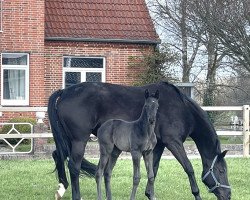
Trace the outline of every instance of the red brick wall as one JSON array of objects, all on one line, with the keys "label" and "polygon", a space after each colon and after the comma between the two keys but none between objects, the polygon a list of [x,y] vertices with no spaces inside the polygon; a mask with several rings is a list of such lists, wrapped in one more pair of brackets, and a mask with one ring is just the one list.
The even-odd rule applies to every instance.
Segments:
[{"label": "red brick wall", "polygon": [[[128,64],[130,56],[140,56],[143,50],[147,51],[152,49],[154,46],[146,45],[107,43],[81,42],[61,42],[45,41],[44,36],[44,0],[5,0],[3,4],[3,32],[0,32],[0,53],[19,53],[29,53],[30,57],[30,65],[29,94],[30,98],[29,102],[29,106],[47,106],[47,101],[50,94],[55,90],[62,87],[62,59],[64,55],[81,56],[98,56],[106,58],[106,82],[129,85],[134,82],[133,77],[129,76],[129,74],[138,73],[138,70],[130,68]],[[0,121],[9,119],[15,116],[34,116],[34,113],[4,113],[3,117],[0,118]]]},{"label": "red brick wall", "polygon": [[132,74],[138,73],[138,69],[132,68],[128,66],[130,56],[141,56],[143,51],[149,51],[153,49],[153,46],[147,45],[128,44],[110,43],[76,42],[69,42],[49,41],[45,41],[45,66],[46,72],[45,79],[46,97],[48,97],[53,91],[57,89],[62,88],[62,80],[63,56],[67,55],[78,56],[88,56],[90,57],[95,56],[106,57],[106,82],[129,85],[134,83],[133,76],[128,76]]},{"label": "red brick wall", "polygon": [[5,0],[3,3],[3,31],[0,35],[0,53],[7,53],[5,52],[16,53],[18,52],[23,53],[30,53],[30,81],[30,89],[29,93],[30,97],[30,106],[44,106],[45,102],[44,83],[44,0]]}]

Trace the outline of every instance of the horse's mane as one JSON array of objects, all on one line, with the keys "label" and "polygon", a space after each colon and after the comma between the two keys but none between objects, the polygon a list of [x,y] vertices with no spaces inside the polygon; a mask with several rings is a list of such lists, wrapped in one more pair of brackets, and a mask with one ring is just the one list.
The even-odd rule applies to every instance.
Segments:
[{"label": "horse's mane", "polygon": [[212,123],[207,114],[195,101],[190,98],[186,97],[188,98],[185,99],[188,105],[192,108],[192,112],[197,116],[205,123],[209,126],[211,136],[213,136],[214,137],[216,141],[216,145],[217,151],[219,154],[221,151],[220,143],[217,133],[216,135],[216,131]]},{"label": "horse's mane", "polygon": [[215,138],[216,140],[216,147],[219,154],[221,152],[220,143],[214,127],[207,114],[195,101],[186,95],[182,92],[181,93],[180,89],[176,86],[167,82],[163,82],[174,89],[179,96],[182,101],[187,108],[188,109],[196,116],[202,121],[209,126],[210,132]]},{"label": "horse's mane", "polygon": [[163,82],[174,89],[179,96],[182,101],[188,108],[193,108],[191,109],[192,113],[193,113],[197,115],[209,124],[214,131],[215,131],[215,130],[211,122],[208,117],[207,113],[192,99],[182,92],[180,90],[178,87],[170,83],[166,82]]},{"label": "horse's mane", "polygon": [[176,91],[176,92],[179,96],[180,98],[183,102],[184,104],[185,102],[185,98],[187,98],[185,97],[190,98],[187,96],[183,93],[182,93],[178,87],[166,81],[163,81],[165,82],[161,82],[169,86]]}]

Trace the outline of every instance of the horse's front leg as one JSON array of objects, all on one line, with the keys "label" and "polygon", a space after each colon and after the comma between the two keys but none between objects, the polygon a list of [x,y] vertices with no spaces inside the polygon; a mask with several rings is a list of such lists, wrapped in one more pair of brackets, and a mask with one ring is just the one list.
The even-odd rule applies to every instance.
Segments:
[{"label": "horse's front leg", "polygon": [[79,177],[81,165],[81,163],[84,153],[85,143],[82,141],[73,141],[72,144],[71,154],[69,158],[68,165],[69,170],[70,174],[72,191],[72,200],[79,200],[81,199],[80,194],[79,181]]},{"label": "horse's front leg", "polygon": [[145,166],[147,171],[148,181],[147,185],[148,189],[147,187],[149,193],[149,197],[147,197],[151,200],[155,200],[154,189],[154,180],[153,163],[153,151],[151,151],[143,153],[144,163],[145,161]]},{"label": "horse's front leg", "polygon": [[133,164],[133,186],[130,198],[130,200],[135,200],[135,197],[138,185],[139,185],[140,179],[141,178],[140,175],[140,160],[142,156],[142,153],[138,151],[131,151],[132,158]]},{"label": "horse's front leg", "polygon": [[188,176],[191,188],[192,194],[194,195],[195,199],[196,200],[201,200],[201,199],[198,186],[195,178],[194,171],[192,165],[187,156],[184,148],[182,143],[181,142],[177,142],[171,141],[171,144],[168,144],[167,147],[172,153],[178,161],[181,164]]}]

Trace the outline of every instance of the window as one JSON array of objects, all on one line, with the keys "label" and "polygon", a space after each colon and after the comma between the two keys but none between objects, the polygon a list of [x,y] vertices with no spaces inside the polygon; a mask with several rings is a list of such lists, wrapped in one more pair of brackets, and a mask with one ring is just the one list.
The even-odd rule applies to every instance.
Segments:
[{"label": "window", "polygon": [[29,55],[25,53],[2,53],[1,60],[2,67],[1,70],[1,104],[4,105],[28,105],[29,103]]},{"label": "window", "polygon": [[89,57],[64,57],[63,60],[63,87],[65,88],[78,83],[83,82],[105,82],[105,59],[103,58]]},{"label": "window", "polygon": [[0,32],[4,31],[3,30],[3,24],[2,26],[3,22],[3,18],[2,20],[3,16],[3,0],[0,0]]}]

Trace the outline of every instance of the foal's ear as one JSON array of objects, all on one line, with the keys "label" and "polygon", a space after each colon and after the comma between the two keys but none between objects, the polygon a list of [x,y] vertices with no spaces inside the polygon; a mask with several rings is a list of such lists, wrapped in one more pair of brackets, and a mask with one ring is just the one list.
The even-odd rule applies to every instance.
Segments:
[{"label": "foal's ear", "polygon": [[159,99],[159,91],[158,89],[155,93],[155,95],[154,95],[156,99]]},{"label": "foal's ear", "polygon": [[224,158],[228,151],[229,150],[224,150],[223,152],[218,155],[218,159],[220,159]]},{"label": "foal's ear", "polygon": [[149,92],[147,88],[145,91],[145,98],[146,100],[149,96]]}]

